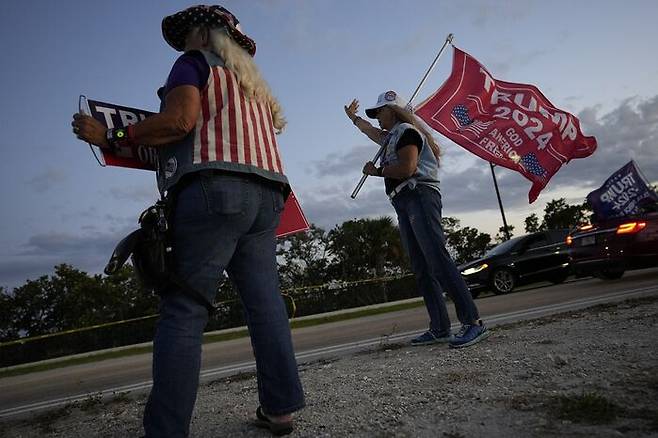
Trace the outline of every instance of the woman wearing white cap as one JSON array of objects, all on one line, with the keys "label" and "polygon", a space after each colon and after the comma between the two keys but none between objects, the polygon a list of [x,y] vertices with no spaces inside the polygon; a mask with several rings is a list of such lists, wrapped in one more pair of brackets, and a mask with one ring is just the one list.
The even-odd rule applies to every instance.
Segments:
[{"label": "woman wearing white cap", "polygon": [[[425,345],[444,342],[455,348],[470,346],[486,338],[490,334],[480,319],[477,308],[467,287],[445,247],[445,239],[441,224],[441,213],[442,207],[438,176],[440,149],[432,137],[407,108],[395,91],[387,91],[379,95],[377,102],[372,108],[366,109],[366,116],[378,120],[381,129],[375,127],[357,115],[359,103],[355,99],[344,109],[347,115],[358,129],[384,148],[379,168],[372,162],[367,162],[363,169],[364,174],[384,178],[386,192],[396,211],[403,245],[410,259],[419,290],[423,295],[425,304],[430,317],[429,330],[412,340],[412,345]],[[455,304],[458,318],[462,324],[461,330],[455,335],[451,334],[449,318],[443,294],[444,290]]]}]

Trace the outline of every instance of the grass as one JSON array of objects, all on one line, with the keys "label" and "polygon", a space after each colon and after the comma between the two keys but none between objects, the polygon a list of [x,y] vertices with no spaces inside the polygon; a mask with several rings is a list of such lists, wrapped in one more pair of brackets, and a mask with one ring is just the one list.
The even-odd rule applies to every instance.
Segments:
[{"label": "grass", "polygon": [[554,408],[554,412],[557,417],[563,420],[568,420],[576,423],[599,424],[607,424],[615,421],[621,409],[615,404],[603,396],[593,392],[585,392],[580,395],[559,396],[555,401]]},{"label": "grass", "polygon": [[[37,364],[8,370],[0,371],[0,379],[2,378],[50,370],[60,368],[141,354],[152,353],[152,346],[128,348],[117,351],[112,351],[67,359],[55,362]],[[385,313],[410,309],[422,306],[423,301],[413,301],[382,307],[358,310],[337,314],[305,319],[293,319],[290,324],[293,329],[313,326]],[[204,336],[203,344],[226,341],[241,338],[248,336],[248,329],[244,329],[225,333],[208,335]]]},{"label": "grass", "polygon": [[114,351],[67,359],[61,361],[48,363],[42,363],[9,370],[0,371],[0,378],[15,376],[65,367],[95,362],[110,359],[147,353],[152,351],[152,347],[137,347],[124,350]]}]

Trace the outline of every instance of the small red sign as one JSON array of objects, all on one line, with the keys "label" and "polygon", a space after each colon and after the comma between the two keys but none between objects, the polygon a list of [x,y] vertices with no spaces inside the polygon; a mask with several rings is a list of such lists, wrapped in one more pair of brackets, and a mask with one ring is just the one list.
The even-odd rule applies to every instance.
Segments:
[{"label": "small red sign", "polygon": [[284,209],[281,215],[280,223],[276,231],[276,237],[282,237],[299,232],[309,230],[309,224],[294,193],[291,192],[284,206]]}]

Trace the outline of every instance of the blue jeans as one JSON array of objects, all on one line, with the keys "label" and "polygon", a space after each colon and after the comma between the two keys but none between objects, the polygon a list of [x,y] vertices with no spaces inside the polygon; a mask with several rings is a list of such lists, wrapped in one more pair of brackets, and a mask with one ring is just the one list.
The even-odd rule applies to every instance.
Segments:
[{"label": "blue jeans", "polygon": [[[221,275],[225,269],[238,291],[244,310],[256,362],[259,399],[263,409],[267,414],[278,415],[291,413],[304,407],[304,397],[295,359],[286,307],[280,292],[275,250],[275,232],[283,206],[283,194],[275,187],[238,174],[199,173],[179,192],[172,219],[176,272],[182,279],[213,302]],[[146,406],[143,422],[147,437],[187,437],[198,388],[201,356],[202,335],[208,320],[208,312],[204,306],[180,291],[170,290],[162,296],[159,319],[154,340],[153,365],[153,386]]]},{"label": "blue jeans", "polygon": [[430,328],[434,333],[442,336],[450,333],[450,322],[443,294],[444,290],[454,303],[459,321],[463,324],[469,324],[479,319],[479,314],[469,290],[456,266],[445,247],[445,238],[441,224],[441,215],[442,205],[440,193],[435,189],[419,184],[414,190],[404,190],[393,198],[392,202],[397,214],[402,243],[411,263],[412,269],[416,277],[417,286],[423,297],[430,319]]}]

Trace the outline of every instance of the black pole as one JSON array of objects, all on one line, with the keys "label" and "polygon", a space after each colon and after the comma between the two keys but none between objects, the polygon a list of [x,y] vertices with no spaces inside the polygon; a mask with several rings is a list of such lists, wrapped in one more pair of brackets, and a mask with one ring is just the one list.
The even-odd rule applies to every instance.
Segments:
[{"label": "black pole", "polygon": [[495,174],[494,168],[494,164],[490,162],[490,166],[493,179],[495,188],[500,209],[504,227],[504,232],[507,240],[509,240],[510,236],[503,207]]}]

